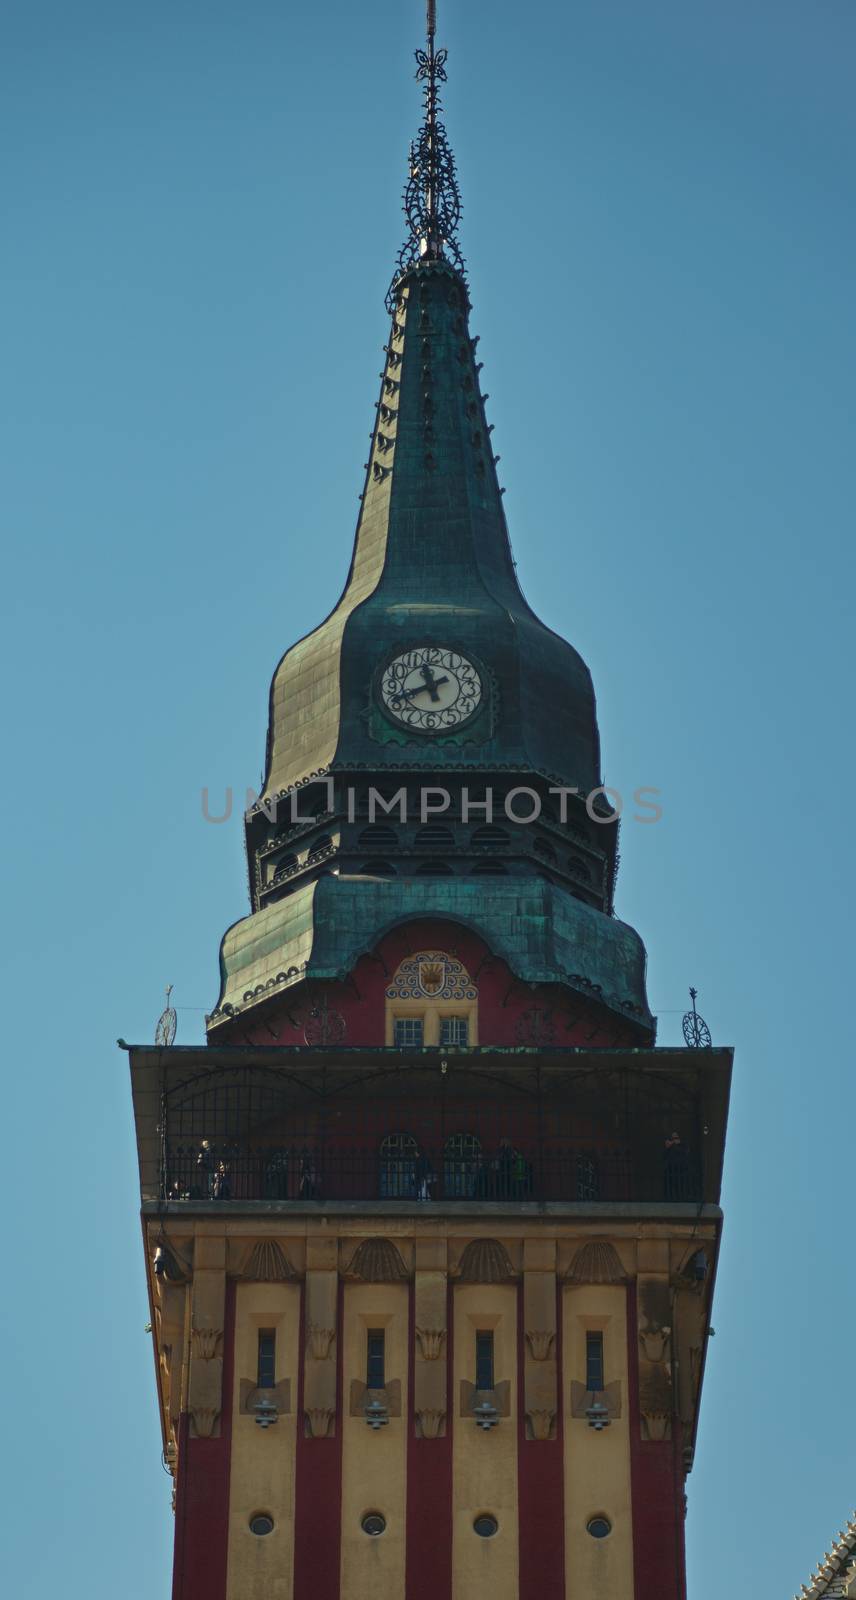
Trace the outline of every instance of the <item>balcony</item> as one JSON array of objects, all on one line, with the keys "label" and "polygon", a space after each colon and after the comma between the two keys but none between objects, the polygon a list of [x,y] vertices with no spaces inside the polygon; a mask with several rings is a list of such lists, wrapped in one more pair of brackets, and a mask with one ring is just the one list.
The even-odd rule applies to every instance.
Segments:
[{"label": "balcony", "polygon": [[[208,1140],[168,1147],[162,1173],[161,1197],[172,1202],[272,1202],[277,1204],[359,1202],[467,1202],[476,1207],[491,1203],[633,1201],[699,1202],[703,1196],[696,1157],[684,1144],[657,1152],[657,1158],[641,1165],[633,1150],[544,1144],[531,1146],[523,1139],[502,1141],[494,1148],[476,1132],[449,1136],[444,1143],[419,1143],[409,1134],[388,1134],[373,1148],[325,1143],[241,1145]],[[471,1118],[469,1128],[480,1126]]]},{"label": "balcony", "polygon": [[406,1052],[382,1047],[204,1047],[130,1048],[142,1200],[154,1206],[201,1207],[445,1206],[646,1204],[690,1206],[718,1203],[731,1061],[730,1050],[459,1049]]}]

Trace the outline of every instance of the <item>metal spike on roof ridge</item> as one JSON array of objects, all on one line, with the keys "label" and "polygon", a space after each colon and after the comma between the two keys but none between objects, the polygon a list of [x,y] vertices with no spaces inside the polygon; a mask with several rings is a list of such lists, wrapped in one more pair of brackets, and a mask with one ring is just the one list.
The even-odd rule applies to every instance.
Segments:
[{"label": "metal spike on roof ridge", "polygon": [[794,1600],[824,1600],[824,1596],[831,1596],[830,1585],[843,1576],[847,1576],[846,1567],[856,1560],[856,1511],[834,1542],[832,1548],[826,1552],[812,1574],[808,1585],[803,1584]]}]

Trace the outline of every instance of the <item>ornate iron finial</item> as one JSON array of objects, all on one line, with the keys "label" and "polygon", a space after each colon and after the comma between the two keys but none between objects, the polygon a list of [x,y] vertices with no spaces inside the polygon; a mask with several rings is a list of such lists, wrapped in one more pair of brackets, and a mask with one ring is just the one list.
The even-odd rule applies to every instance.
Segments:
[{"label": "ornate iron finial", "polygon": [[427,0],[427,50],[416,50],[417,80],[423,83],[424,117],[418,138],[411,146],[409,179],[404,192],[403,205],[410,233],[399,254],[397,268],[387,298],[387,307],[392,313],[396,285],[403,272],[421,259],[449,258],[461,276],[465,279],[465,264],[456,237],[462,209],[453,154],[440,115],[441,105],[437,85],[446,81],[446,49],[435,50],[436,16],[435,0]]},{"label": "ornate iron finial", "polygon": [[157,1046],[169,1047],[174,1043],[177,1026],[177,1017],[176,1010],[169,1003],[173,985],[168,985],[166,991],[166,1006],[159,1019],[156,1027],[155,1042]]},{"label": "ornate iron finial", "polygon": [[689,992],[692,1003],[692,1010],[683,1016],[683,1034],[687,1048],[712,1048],[711,1034],[707,1024],[697,1012],[696,1007],[697,989],[690,987]]}]

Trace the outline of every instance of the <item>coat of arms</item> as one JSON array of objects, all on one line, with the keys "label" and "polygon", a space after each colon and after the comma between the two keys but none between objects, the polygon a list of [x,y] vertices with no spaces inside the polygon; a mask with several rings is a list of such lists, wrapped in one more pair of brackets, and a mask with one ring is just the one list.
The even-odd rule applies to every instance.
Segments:
[{"label": "coat of arms", "polygon": [[446,965],[444,961],[435,957],[420,960],[418,966],[418,980],[420,989],[428,996],[432,997],[438,995],[444,986],[446,978]]}]

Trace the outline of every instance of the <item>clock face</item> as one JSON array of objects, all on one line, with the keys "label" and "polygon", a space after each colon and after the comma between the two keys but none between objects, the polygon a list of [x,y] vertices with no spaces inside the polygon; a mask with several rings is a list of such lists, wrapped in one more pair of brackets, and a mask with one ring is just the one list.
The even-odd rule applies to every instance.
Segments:
[{"label": "clock face", "polygon": [[399,723],[419,733],[435,734],[456,728],[472,718],[481,705],[484,691],[480,673],[470,660],[454,649],[434,646],[418,646],[396,656],[384,667],[380,683],[380,694],[385,710]]}]

